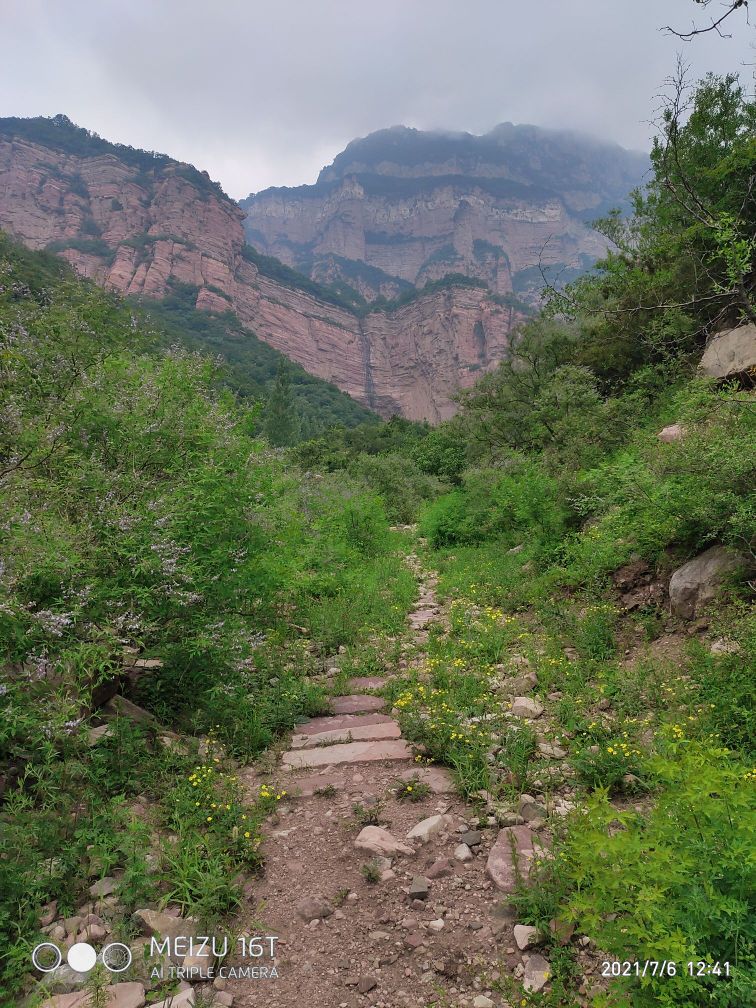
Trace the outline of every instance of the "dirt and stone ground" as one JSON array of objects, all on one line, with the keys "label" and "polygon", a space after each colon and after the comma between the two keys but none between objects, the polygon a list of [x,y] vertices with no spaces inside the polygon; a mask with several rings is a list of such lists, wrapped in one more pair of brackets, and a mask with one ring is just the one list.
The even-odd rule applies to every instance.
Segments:
[{"label": "dirt and stone ground", "polygon": [[[527,968],[537,986],[546,965],[537,952],[519,951],[512,929],[516,920],[505,899],[513,877],[511,840],[527,859],[532,843],[528,826],[516,826],[511,837],[497,827],[479,828],[477,814],[456,795],[451,777],[443,768],[422,766],[380,698],[358,691],[381,687],[381,680],[350,680],[349,694],[334,700],[332,717],[317,718],[300,727],[274,773],[263,778],[286,796],[266,828],[264,873],[251,890],[247,932],[278,935],[276,978],[228,981],[237,1008],[296,1008],[343,1008],[421,1006],[437,1003],[482,1008],[506,1003],[490,987],[502,971],[520,977]],[[446,616],[436,597],[434,575],[423,573],[415,557],[409,559],[420,579],[421,595],[409,617],[408,643],[418,658],[430,623]],[[431,789],[420,801],[397,800],[397,782],[417,777]],[[362,872],[368,862],[381,877],[371,883]],[[355,804],[367,811],[355,816]],[[420,837],[407,836],[417,827]]]}]

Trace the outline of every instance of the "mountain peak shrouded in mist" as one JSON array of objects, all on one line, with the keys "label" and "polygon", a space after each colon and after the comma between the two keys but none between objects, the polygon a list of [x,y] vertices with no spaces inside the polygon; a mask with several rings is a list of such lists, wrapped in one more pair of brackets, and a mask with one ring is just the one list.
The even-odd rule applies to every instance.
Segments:
[{"label": "mountain peak shrouded in mist", "polygon": [[440,130],[426,131],[396,124],[350,142],[319,175],[315,184],[264,190],[240,202],[247,213],[246,232],[249,243],[320,282],[350,284],[369,300],[398,296],[408,285],[420,287],[454,273],[484,281],[497,295],[514,294],[535,302],[543,281],[538,264],[544,262],[568,278],[586,269],[606,250],[606,242],[589,224],[616,206],[626,206],[629,192],[642,183],[649,164],[648,155],[575,132],[502,122],[484,135]]}]

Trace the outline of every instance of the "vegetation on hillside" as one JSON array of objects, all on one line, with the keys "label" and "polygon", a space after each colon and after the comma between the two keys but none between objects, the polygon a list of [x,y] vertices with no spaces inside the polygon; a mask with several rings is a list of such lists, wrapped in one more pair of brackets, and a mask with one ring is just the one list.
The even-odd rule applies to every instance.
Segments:
[{"label": "vegetation on hillside", "polygon": [[[319,677],[327,656],[340,647],[366,652],[369,635],[401,626],[412,582],[399,561],[380,498],[351,480],[300,474],[253,434],[259,418],[219,384],[214,362],[184,349],[156,350],[154,336],[122,301],[78,280],[49,254],[24,252],[4,240],[0,253],[0,485],[3,503],[0,543],[0,647],[5,672],[0,693],[0,779],[4,793],[0,820],[0,924],[3,964],[0,1001],[10,1003],[28,967],[41,907],[55,898],[63,914],[80,906],[91,883],[118,871],[123,938],[130,938],[129,912],[136,907],[167,900],[204,919],[216,919],[237,905],[245,874],[258,864],[259,824],[275,795],[249,801],[228,757],[249,760],[305,715],[321,711],[327,695]],[[115,719],[95,745],[89,734],[103,694],[137,655],[163,663],[139,679],[130,694],[155,720]],[[136,798],[152,809],[146,820],[130,812]]]},{"label": "vegetation on hillside", "polygon": [[[237,399],[211,361],[171,339],[186,327],[207,345],[231,340],[224,318],[207,317],[204,334],[181,306],[156,307],[147,326],[128,305],[73,278],[52,256],[0,246],[0,645],[7,676],[1,690],[0,920],[5,1000],[18,996],[45,901],[73,910],[93,881],[118,871],[118,897],[127,911],[144,902],[170,901],[204,919],[218,920],[238,903],[244,879],[259,866],[259,828],[278,796],[265,786],[251,799],[237,770],[327,699],[323,667],[341,647],[345,669],[385,669],[414,588],[391,523],[419,520],[426,562],[439,568],[451,623],[431,630],[425,663],[391,679],[384,691],[398,711],[404,735],[453,768],[462,791],[483,814],[510,815],[522,795],[570,793],[570,806],[550,816],[551,850],[513,897],[521,921],[541,928],[553,975],[545,993],[525,996],[502,971],[490,983],[513,1003],[546,1008],[592,1003],[593,1008],[739,1008],[749,1002],[756,959],[753,791],[755,635],[746,570],[754,565],[754,426],[752,377],[715,384],[695,372],[708,335],[754,319],[756,193],[753,185],[755,105],[735,77],[707,77],[688,99],[680,81],[663,116],[649,187],[635,195],[632,219],[611,214],[601,226],[617,245],[594,273],[551,295],[544,311],[521,326],[514,356],[461,397],[459,415],[435,429],[399,420],[328,429],[287,448],[301,419],[290,408],[298,373],[270,357],[268,413]],[[694,623],[672,619],[662,593],[670,572],[714,543],[738,551],[741,568]],[[674,962],[676,970],[608,976],[585,995],[577,942],[560,940],[572,928],[609,962]],[[99,692],[118,679],[153,720],[115,719],[92,745]],[[517,727],[504,684],[532,672],[544,720]],[[648,575],[642,603],[629,605],[616,575],[629,563]],[[122,670],[137,654],[161,663],[126,687]],[[656,433],[672,422],[683,428],[679,439],[662,443]],[[147,822],[129,812],[144,797],[152,808]],[[539,758],[543,745],[564,752],[557,765]]]},{"label": "vegetation on hillside", "polygon": [[128,145],[109,142],[90,130],[77,126],[65,115],[59,114],[52,117],[38,117],[30,118],[10,117],[0,118],[0,136],[22,139],[81,157],[96,157],[105,154],[112,154],[125,163],[135,167],[147,176],[170,169],[176,174],[183,176],[197,188],[200,194],[213,195],[228,199],[218,183],[212,181],[208,175],[189,164],[175,161],[167,155],[135,148]]}]

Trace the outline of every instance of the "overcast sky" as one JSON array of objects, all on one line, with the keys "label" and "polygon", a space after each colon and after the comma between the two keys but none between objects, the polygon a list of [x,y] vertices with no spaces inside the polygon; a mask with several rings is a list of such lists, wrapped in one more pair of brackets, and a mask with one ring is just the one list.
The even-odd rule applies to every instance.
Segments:
[{"label": "overcast sky", "polygon": [[3,57],[0,66],[0,115],[51,115],[61,112],[107,139],[167,153],[207,170],[236,199],[271,185],[294,185],[312,181],[350,139],[393,124],[484,133],[500,121],[577,128],[634,148],[648,149],[655,96],[674,67],[676,53],[681,50],[696,74],[738,69],[750,82],[754,63],[754,35],[738,12],[731,20],[735,37],[721,40],[712,32],[686,44],[658,30],[668,22],[681,29],[716,12],[719,0],[704,13],[690,0],[127,0],[0,0]]}]

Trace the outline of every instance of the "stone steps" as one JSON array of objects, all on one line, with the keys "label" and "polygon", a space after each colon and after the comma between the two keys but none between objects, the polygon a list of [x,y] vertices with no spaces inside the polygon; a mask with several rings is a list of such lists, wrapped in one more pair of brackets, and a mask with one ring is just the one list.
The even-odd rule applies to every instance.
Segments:
[{"label": "stone steps", "polygon": [[399,724],[393,720],[379,724],[358,726],[347,729],[338,729],[316,733],[295,735],[291,740],[291,749],[306,749],[329,745],[354,741],[371,741],[401,738],[401,730]]},{"label": "stone steps", "polygon": [[374,690],[381,689],[388,681],[387,677],[371,676],[365,677],[357,677],[348,680],[347,687],[351,690]]},{"label": "stone steps", "polygon": [[326,716],[313,718],[302,724],[296,726],[296,735],[317,734],[323,732],[339,730],[347,730],[368,725],[375,725],[394,721],[389,715],[377,713],[370,713],[366,714],[348,714],[332,716]]},{"label": "stone steps", "polygon": [[377,712],[385,708],[386,704],[382,698],[368,695],[347,695],[336,697],[332,702],[332,712],[337,715],[342,714],[351,714]]},{"label": "stone steps", "polygon": [[285,766],[301,768],[385,761],[413,760],[413,750],[403,739],[391,739],[381,741],[366,741],[337,744],[302,750],[292,750],[283,754],[282,761]]}]

